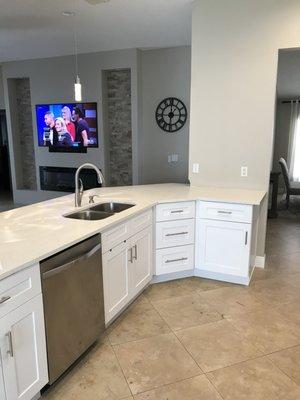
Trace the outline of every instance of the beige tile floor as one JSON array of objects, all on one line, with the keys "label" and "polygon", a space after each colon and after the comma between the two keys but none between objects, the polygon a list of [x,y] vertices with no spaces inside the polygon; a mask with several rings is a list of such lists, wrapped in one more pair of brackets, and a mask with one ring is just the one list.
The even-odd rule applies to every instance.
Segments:
[{"label": "beige tile floor", "polygon": [[300,214],[282,213],[280,218],[269,221],[267,240],[267,265],[265,270],[256,270],[250,287],[245,287],[196,278],[188,278],[183,280],[151,286],[106,331],[103,338],[77,366],[51,390],[42,396],[47,400],[198,400],[300,400]]}]

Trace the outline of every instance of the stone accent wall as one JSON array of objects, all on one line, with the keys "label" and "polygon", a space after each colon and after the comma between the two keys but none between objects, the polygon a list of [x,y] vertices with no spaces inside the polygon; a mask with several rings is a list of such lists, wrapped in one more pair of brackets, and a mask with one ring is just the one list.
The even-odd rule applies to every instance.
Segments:
[{"label": "stone accent wall", "polygon": [[131,73],[130,69],[123,69],[121,70],[114,70],[106,71],[107,87],[107,125],[109,138],[108,142],[109,146],[109,173],[111,186],[132,185],[132,134],[131,111]]},{"label": "stone accent wall", "polygon": [[32,113],[31,104],[30,82],[29,78],[17,78],[15,81],[15,87],[17,110],[16,110],[18,118],[18,131],[20,151],[19,150],[20,158],[17,162],[20,162],[23,175],[22,183],[18,189],[37,190],[35,160],[33,133]]}]

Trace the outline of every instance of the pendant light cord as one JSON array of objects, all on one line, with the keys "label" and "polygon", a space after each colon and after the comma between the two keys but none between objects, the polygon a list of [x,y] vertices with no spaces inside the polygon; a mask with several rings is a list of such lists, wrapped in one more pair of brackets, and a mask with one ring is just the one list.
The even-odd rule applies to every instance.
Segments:
[{"label": "pendant light cord", "polygon": [[73,20],[73,27],[74,45],[75,62],[75,66],[76,80],[78,76],[78,41],[76,27],[77,11],[76,4],[76,0],[74,0],[74,12],[75,12]]}]

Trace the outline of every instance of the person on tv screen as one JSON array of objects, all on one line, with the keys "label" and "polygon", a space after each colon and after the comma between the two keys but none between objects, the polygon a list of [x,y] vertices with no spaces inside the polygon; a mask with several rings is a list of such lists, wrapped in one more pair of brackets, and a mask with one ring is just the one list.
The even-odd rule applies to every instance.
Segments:
[{"label": "person on tv screen", "polygon": [[58,141],[58,135],[57,131],[55,127],[55,120],[54,115],[51,111],[47,111],[44,116],[44,121],[46,125],[46,129],[45,127],[44,130],[43,139],[44,145],[49,145],[56,146]]},{"label": "person on tv screen", "polygon": [[76,142],[79,142],[80,145],[86,147],[88,146],[89,134],[89,126],[87,122],[83,119],[83,114],[80,108],[76,106],[73,110],[72,115],[73,121],[75,122],[76,132]]},{"label": "person on tv screen", "polygon": [[72,121],[72,116],[70,108],[68,106],[64,106],[61,111],[62,118],[63,118],[66,124],[67,130],[69,132],[71,136],[73,141],[75,141],[76,137],[76,132],[75,125]]},{"label": "person on tv screen", "polygon": [[58,133],[58,141],[57,146],[60,147],[72,147],[73,145],[73,141],[71,136],[67,129],[67,128],[66,124],[63,118],[59,117],[55,119],[55,126],[56,130]]}]

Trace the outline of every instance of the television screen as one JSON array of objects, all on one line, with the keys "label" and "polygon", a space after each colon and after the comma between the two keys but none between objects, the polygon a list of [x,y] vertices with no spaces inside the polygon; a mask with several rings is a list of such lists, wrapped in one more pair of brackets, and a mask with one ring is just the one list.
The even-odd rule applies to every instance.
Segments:
[{"label": "television screen", "polygon": [[98,147],[97,114],[97,103],[62,103],[58,104],[48,104],[36,105],[36,115],[38,138],[38,145],[44,147],[49,147],[49,150],[56,151],[79,151],[84,150],[90,147]]}]

